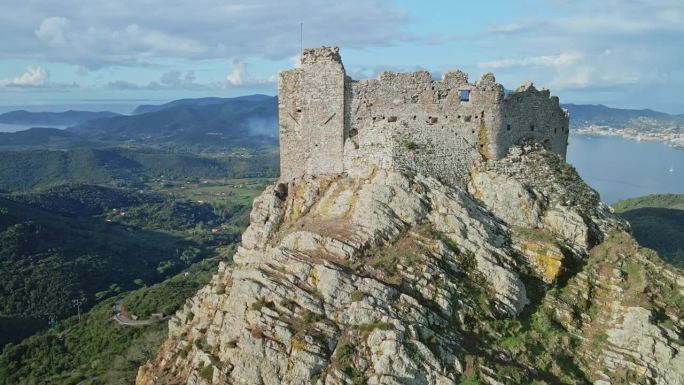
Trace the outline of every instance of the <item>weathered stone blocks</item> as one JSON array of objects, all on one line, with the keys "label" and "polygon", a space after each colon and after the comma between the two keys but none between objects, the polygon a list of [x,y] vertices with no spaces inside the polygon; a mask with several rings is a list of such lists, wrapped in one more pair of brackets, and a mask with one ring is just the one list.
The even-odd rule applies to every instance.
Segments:
[{"label": "weathered stone blocks", "polygon": [[279,101],[281,152],[281,179],[286,181],[299,176],[352,172],[371,166],[398,171],[411,171],[434,177],[451,185],[466,186],[471,168],[482,160],[502,158],[510,147],[523,142],[536,142],[565,158],[568,135],[568,113],[560,108],[558,98],[550,96],[548,90],[538,90],[529,82],[506,96],[503,85],[496,83],[493,73],[484,74],[475,84],[469,82],[467,74],[461,71],[446,72],[440,80],[434,80],[427,70],[408,73],[383,72],[375,79],[355,81],[346,76],[337,46],[304,50],[300,67],[280,73]]}]

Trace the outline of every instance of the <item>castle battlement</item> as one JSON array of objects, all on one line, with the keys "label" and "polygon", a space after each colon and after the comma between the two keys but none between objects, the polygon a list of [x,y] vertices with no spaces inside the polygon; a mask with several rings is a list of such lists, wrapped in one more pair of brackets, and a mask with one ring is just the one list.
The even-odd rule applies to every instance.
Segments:
[{"label": "castle battlement", "polygon": [[529,82],[506,96],[503,85],[496,83],[493,73],[484,74],[476,83],[470,83],[467,74],[461,71],[446,72],[440,80],[433,80],[430,72],[422,71],[404,73],[384,72],[375,79],[355,81],[346,75],[337,47],[324,47],[316,49],[306,49],[303,53],[300,67],[279,73],[279,116],[281,156],[281,179],[290,179],[304,175],[339,173],[371,165],[395,170],[412,171],[435,177],[448,184],[465,185],[473,165],[484,160],[504,157],[511,146],[527,141],[539,143],[564,158],[566,154],[569,117],[567,112],[560,107],[558,98],[550,96],[549,90],[538,90]]}]

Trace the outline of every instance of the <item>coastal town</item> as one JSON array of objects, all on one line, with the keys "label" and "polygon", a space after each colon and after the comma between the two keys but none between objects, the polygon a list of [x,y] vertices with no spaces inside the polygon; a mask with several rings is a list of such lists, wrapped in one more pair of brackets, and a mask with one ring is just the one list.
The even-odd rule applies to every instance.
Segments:
[{"label": "coastal town", "polygon": [[572,129],[570,133],[578,135],[601,136],[616,136],[638,141],[646,140],[653,141],[661,141],[666,142],[671,147],[684,150],[684,130],[678,127],[662,127],[657,130],[652,130],[646,131],[633,128],[618,128],[602,125],[591,125]]}]

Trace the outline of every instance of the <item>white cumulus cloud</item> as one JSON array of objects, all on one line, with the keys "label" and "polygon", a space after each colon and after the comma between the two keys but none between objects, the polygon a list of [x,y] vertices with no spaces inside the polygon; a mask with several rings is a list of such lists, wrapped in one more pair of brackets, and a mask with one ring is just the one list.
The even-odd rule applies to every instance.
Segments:
[{"label": "white cumulus cloud", "polygon": [[49,82],[49,74],[47,70],[40,66],[34,67],[29,66],[23,74],[13,78],[8,78],[0,80],[0,85],[7,87],[37,87],[46,86]]}]

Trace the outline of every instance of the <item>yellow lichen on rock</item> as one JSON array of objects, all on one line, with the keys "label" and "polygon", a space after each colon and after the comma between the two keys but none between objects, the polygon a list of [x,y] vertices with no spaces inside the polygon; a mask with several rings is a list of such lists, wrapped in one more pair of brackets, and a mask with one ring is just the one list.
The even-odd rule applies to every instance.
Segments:
[{"label": "yellow lichen on rock", "polygon": [[293,351],[295,350],[306,351],[308,346],[307,342],[304,338],[300,336],[297,336],[291,340],[291,347]]},{"label": "yellow lichen on rock", "polygon": [[521,250],[535,268],[541,275],[543,280],[549,283],[555,281],[562,268],[563,255],[559,248],[555,245],[541,242],[524,242],[521,246]]},{"label": "yellow lichen on rock", "polygon": [[288,220],[292,222],[301,217],[303,213],[303,207],[304,205],[301,198],[305,194],[306,185],[300,184],[297,189],[294,196],[292,208]]},{"label": "yellow lichen on rock", "polygon": [[542,230],[538,229],[530,229],[514,226],[513,230],[516,235],[514,245],[515,248],[521,252],[528,262],[546,283],[554,282],[562,270],[564,255],[561,249],[558,245],[554,237]]},{"label": "yellow lichen on rock", "polygon": [[311,269],[309,278],[311,283],[313,287],[317,287],[319,285],[320,279],[317,273],[317,269],[314,267],[315,268]]},{"label": "yellow lichen on rock", "polygon": [[332,183],[332,184],[322,197],[315,209],[315,213],[320,215],[327,216],[338,217],[341,212],[349,212],[353,207],[352,198],[356,190],[352,182],[348,180],[343,180],[343,181]]}]

